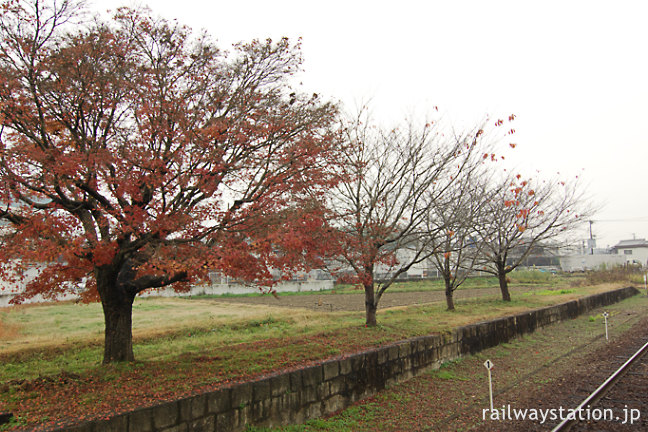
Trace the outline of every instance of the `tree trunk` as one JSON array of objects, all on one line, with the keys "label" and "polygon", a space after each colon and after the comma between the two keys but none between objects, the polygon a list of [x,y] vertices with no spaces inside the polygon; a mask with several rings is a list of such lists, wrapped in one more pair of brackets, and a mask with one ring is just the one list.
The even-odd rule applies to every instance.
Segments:
[{"label": "tree trunk", "polygon": [[500,268],[498,265],[498,275],[499,283],[503,301],[511,301],[511,299],[508,287],[507,274],[504,267]]},{"label": "tree trunk", "polygon": [[115,362],[129,361],[134,361],[134,357],[132,343],[132,308],[133,298],[129,301],[121,302],[102,302],[105,321],[105,334],[104,353],[103,364]]},{"label": "tree trunk", "polygon": [[455,311],[453,295],[453,290],[451,286],[450,281],[446,279],[445,282],[445,293],[447,306],[447,310],[450,311]]},{"label": "tree trunk", "polygon": [[134,295],[128,292],[124,285],[118,282],[117,277],[118,273],[109,269],[97,269],[95,273],[98,289],[101,299],[104,314],[105,326],[104,355],[103,364],[126,361],[134,361],[132,342],[132,307],[134,299]]},{"label": "tree trunk", "polygon": [[373,283],[369,284],[364,284],[365,296],[366,325],[369,327],[375,327],[377,324],[376,314],[377,308],[375,301],[375,295],[374,284]]}]

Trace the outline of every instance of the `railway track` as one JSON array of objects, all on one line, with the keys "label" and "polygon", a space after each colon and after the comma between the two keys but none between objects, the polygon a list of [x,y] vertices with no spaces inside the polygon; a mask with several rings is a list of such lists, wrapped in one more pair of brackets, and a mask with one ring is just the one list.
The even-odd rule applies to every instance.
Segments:
[{"label": "railway track", "polygon": [[[648,386],[648,365],[645,361],[648,353],[648,341],[634,353],[617,369],[597,388],[578,404],[566,409],[570,414],[560,423],[553,428],[550,432],[579,431],[629,431],[648,430],[648,397],[644,394]],[[580,395],[578,389],[572,399]],[[618,361],[618,357],[611,361]]]},{"label": "railway track", "polygon": [[[497,415],[478,425],[469,430],[477,432],[548,432],[553,430],[590,431],[648,431],[648,356],[647,352],[648,330],[648,318],[643,311],[638,314],[643,317],[623,332],[613,331],[607,343],[604,333],[581,339],[562,354],[530,370],[520,369],[519,377],[505,387],[500,387],[495,393]],[[605,391],[599,390],[597,403],[593,398],[582,406],[585,421],[573,424],[558,426],[570,410],[574,410],[586,400],[595,389],[617,371],[630,358],[642,349],[634,361],[624,367],[627,380],[622,378],[623,373],[616,374],[616,385],[606,384]],[[636,314],[616,312],[612,328],[625,327],[627,322],[636,318]],[[434,430],[453,430],[451,422],[442,425]],[[594,409],[607,410],[608,419],[599,418],[599,410],[594,413]],[[485,415],[481,413],[460,412],[458,417]],[[475,402],[481,407],[489,405],[486,398]],[[597,346],[590,350],[591,345]],[[579,354],[590,351],[585,355]]]}]

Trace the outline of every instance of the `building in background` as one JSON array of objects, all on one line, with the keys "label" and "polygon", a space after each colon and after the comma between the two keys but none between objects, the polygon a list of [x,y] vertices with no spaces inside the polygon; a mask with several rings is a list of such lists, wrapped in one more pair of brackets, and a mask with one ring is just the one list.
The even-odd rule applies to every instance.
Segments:
[{"label": "building in background", "polygon": [[642,266],[648,266],[648,242],[643,238],[639,239],[623,240],[611,248],[614,254],[624,257],[624,261],[627,263],[631,263],[638,264]]},{"label": "building in background", "polygon": [[644,267],[648,266],[648,242],[644,239],[632,239],[630,240],[622,240],[616,245],[608,249],[589,248],[596,245],[588,243],[588,250],[584,247],[576,248],[570,253],[563,254],[560,258],[560,269],[568,272],[594,270],[605,268],[612,268],[629,264],[640,265]]}]

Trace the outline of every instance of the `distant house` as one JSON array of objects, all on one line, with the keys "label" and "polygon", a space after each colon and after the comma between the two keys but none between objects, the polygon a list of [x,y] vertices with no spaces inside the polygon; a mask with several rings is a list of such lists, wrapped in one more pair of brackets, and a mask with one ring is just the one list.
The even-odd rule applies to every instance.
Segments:
[{"label": "distant house", "polygon": [[[379,263],[375,265],[374,273],[374,277],[379,280],[388,279],[392,277],[395,272],[402,266],[398,264],[392,266]],[[425,261],[421,263],[416,264],[409,268],[407,272],[402,273],[397,277],[401,279],[412,278],[419,278],[423,277],[427,274],[426,271],[429,267]],[[406,247],[396,249],[395,256],[398,263],[407,263],[414,259],[417,251]]]},{"label": "distant house", "polygon": [[507,262],[508,265],[518,262],[524,254],[526,254],[519,265],[522,267],[558,267],[560,264],[561,246],[547,243],[535,243],[529,250],[527,244],[524,244],[520,247],[516,247],[510,250]]},{"label": "distant house", "polygon": [[626,262],[640,264],[643,266],[648,266],[648,242],[642,238],[640,239],[622,240],[616,245],[612,247],[613,253],[624,256]]}]

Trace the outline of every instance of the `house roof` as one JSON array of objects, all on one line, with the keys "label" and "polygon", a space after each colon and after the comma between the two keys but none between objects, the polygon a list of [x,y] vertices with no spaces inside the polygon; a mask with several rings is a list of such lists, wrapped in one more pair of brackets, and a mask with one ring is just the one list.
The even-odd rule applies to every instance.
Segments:
[{"label": "house roof", "polygon": [[633,248],[648,248],[648,243],[645,239],[641,238],[641,239],[622,240],[616,245],[612,247],[612,249]]}]

